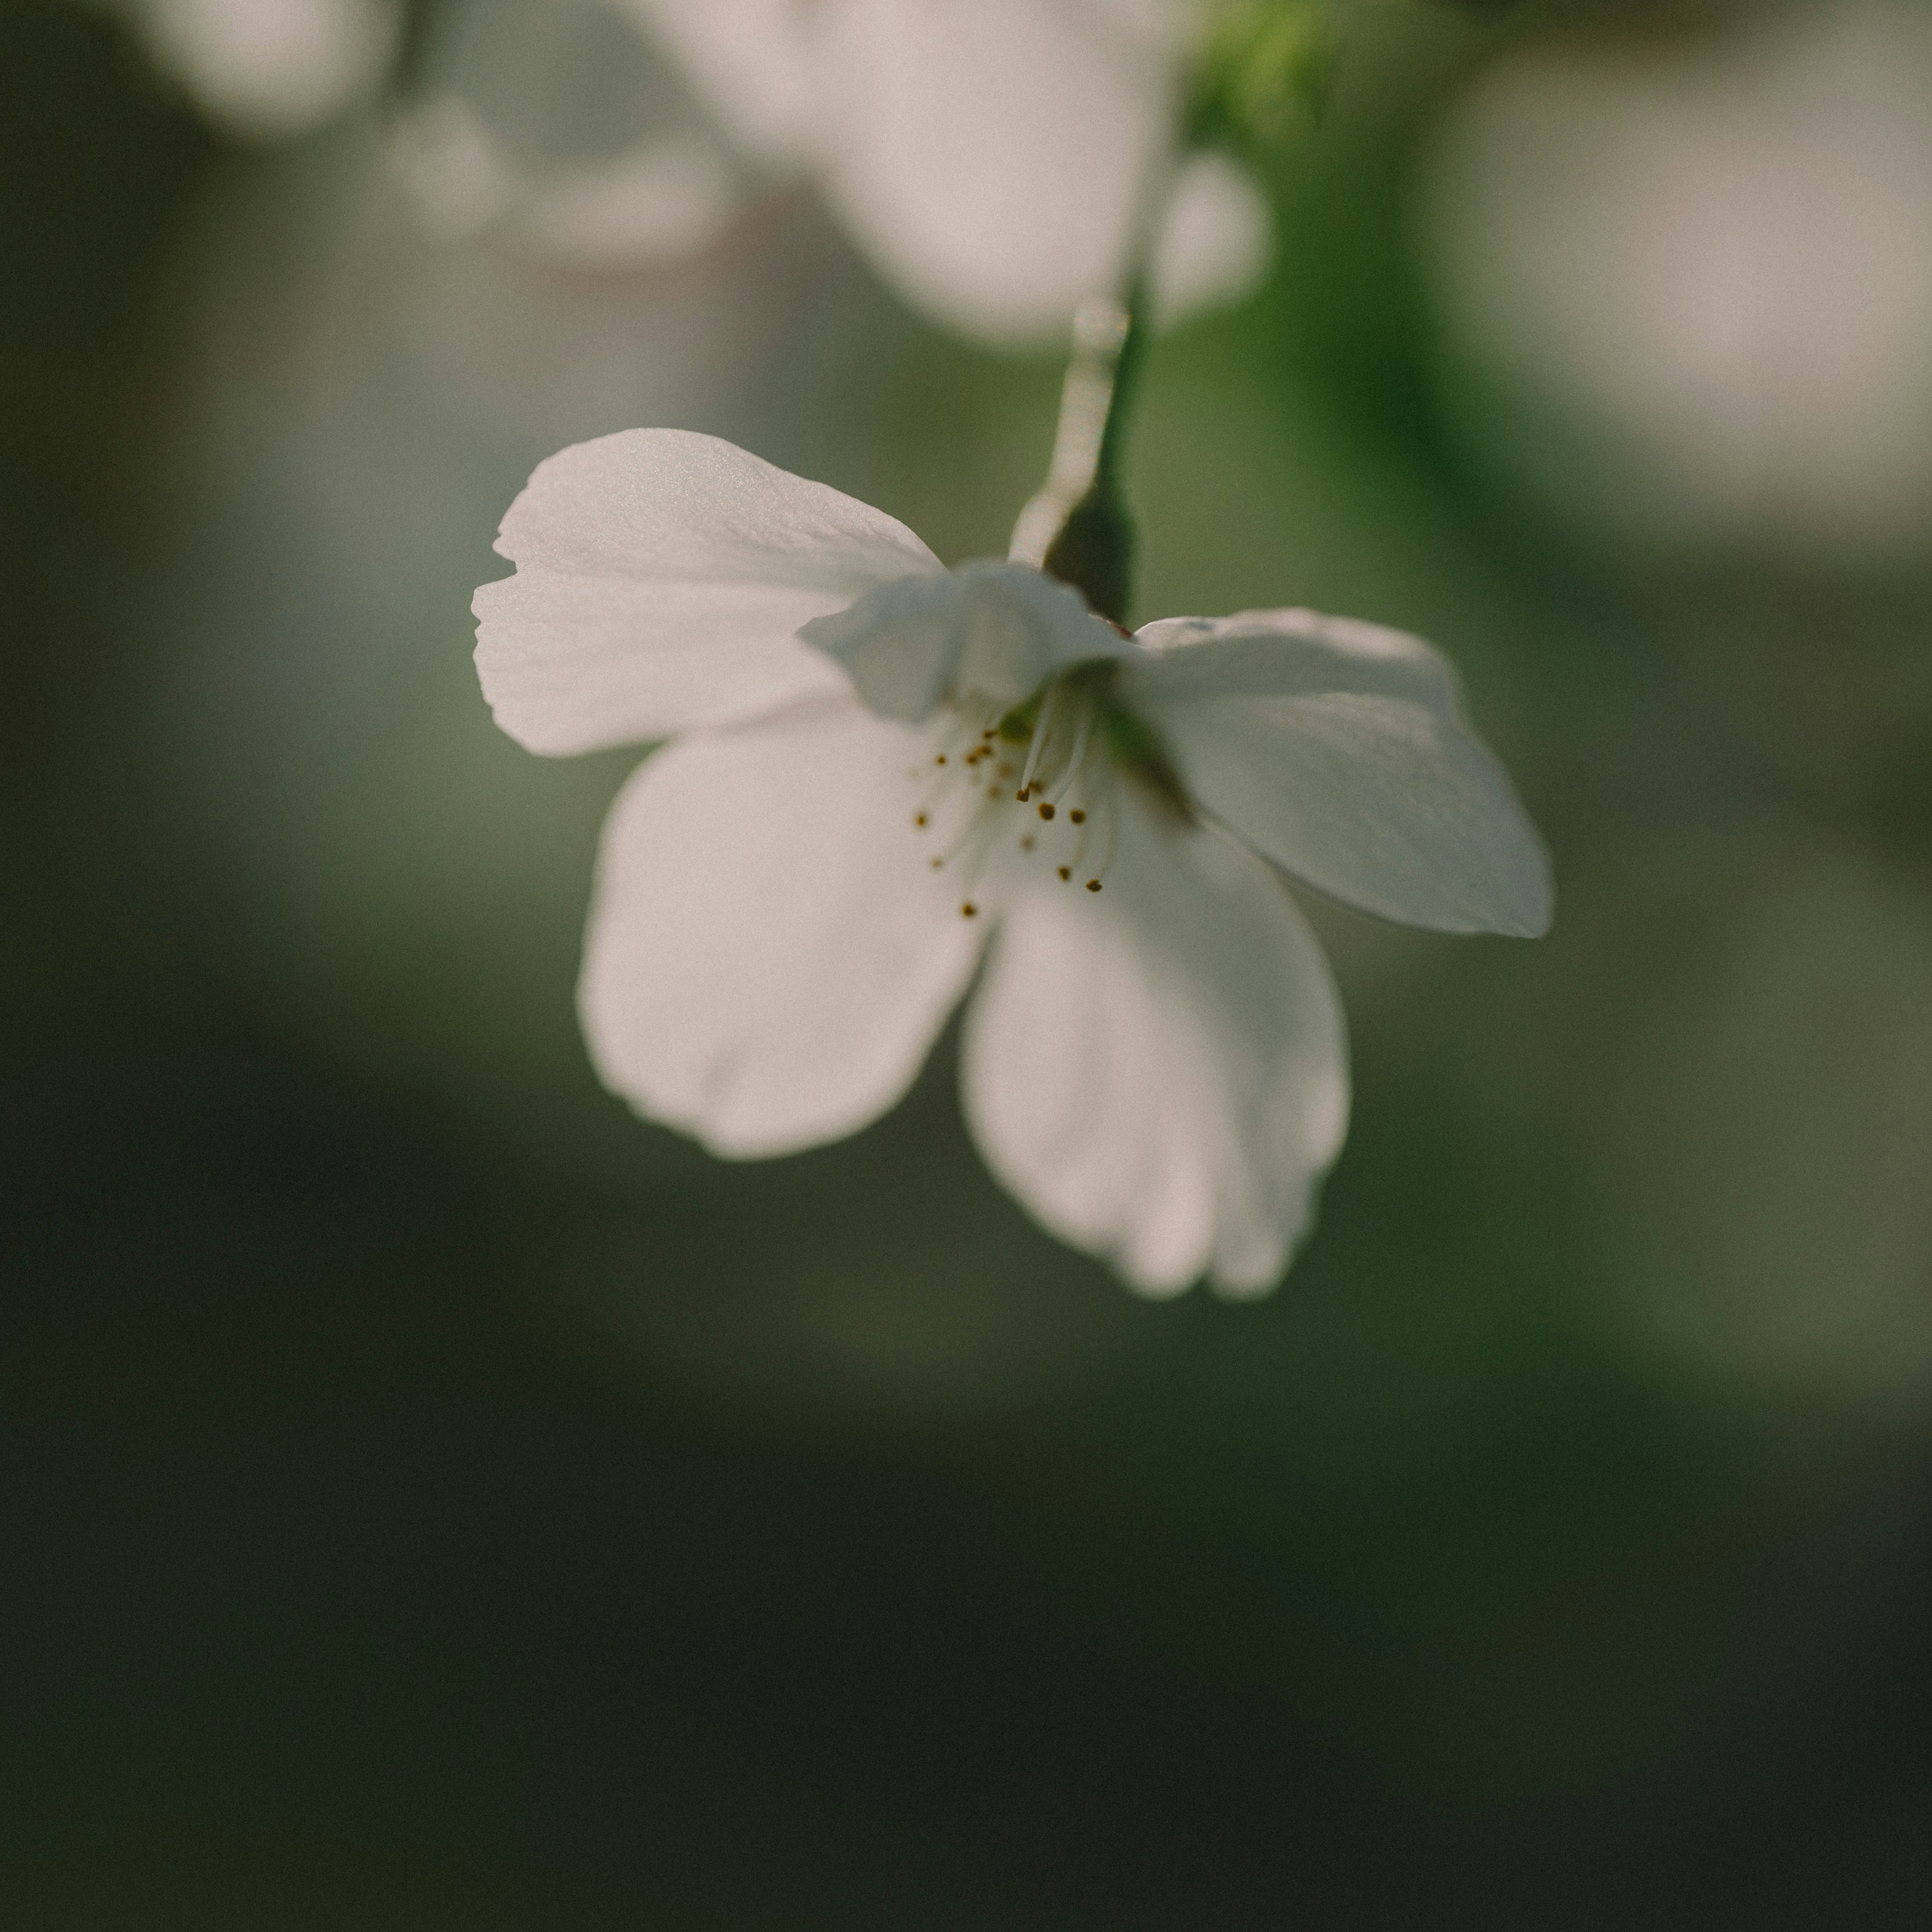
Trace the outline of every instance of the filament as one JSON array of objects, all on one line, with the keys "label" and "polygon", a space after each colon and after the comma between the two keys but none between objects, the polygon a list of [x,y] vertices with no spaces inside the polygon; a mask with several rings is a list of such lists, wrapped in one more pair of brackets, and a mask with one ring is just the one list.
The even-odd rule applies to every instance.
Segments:
[{"label": "filament", "polygon": [[1033,776],[1044,753],[1058,690],[1058,680],[1047,683],[1028,748],[1028,753],[1016,797],[1024,802],[1030,795]]}]

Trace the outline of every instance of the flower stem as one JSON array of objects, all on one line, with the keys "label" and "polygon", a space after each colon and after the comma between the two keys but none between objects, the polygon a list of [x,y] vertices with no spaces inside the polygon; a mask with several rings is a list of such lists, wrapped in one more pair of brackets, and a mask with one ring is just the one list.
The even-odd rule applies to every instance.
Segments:
[{"label": "flower stem", "polygon": [[1016,560],[1030,562],[1081,590],[1096,614],[1123,624],[1129,604],[1135,532],[1121,491],[1122,454],[1127,422],[1149,340],[1146,278],[1137,277],[1125,302],[1101,302],[1087,304],[1076,320],[1074,349],[1066,376],[1054,452],[1046,485],[1022,513],[1010,554]]}]

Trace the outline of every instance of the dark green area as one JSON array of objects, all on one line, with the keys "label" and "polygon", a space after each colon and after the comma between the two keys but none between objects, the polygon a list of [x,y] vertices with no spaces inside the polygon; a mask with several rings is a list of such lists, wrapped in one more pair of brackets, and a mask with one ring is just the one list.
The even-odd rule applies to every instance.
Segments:
[{"label": "dark green area", "polygon": [[[1912,584],[1855,590],[1767,571],[1660,582],[1586,555],[1459,454],[1403,240],[1406,158],[1430,94],[1491,44],[1471,31],[1283,160],[1284,263],[1240,312],[1155,352],[1130,478],[1148,532],[1144,616],[1274,598],[1360,609],[1449,639],[1558,856],[1564,911],[1542,947],[1410,938],[1318,908],[1352,1008],[1353,1135],[1316,1238],[1273,1299],[1230,1308],[1201,1294],[1152,1306],[1024,1221],[984,1176],[953,1100],[951,1041],[904,1106],[856,1140],[790,1161],[724,1168],[599,1095],[569,1018],[590,842],[622,758],[594,768],[592,795],[501,747],[488,784],[528,784],[561,826],[554,904],[465,926],[430,891],[446,856],[412,814],[421,745],[405,727],[446,687],[472,704],[460,598],[394,620],[413,652],[350,673],[310,657],[319,619],[296,564],[248,552],[232,599],[195,602],[232,532],[180,534],[204,483],[182,453],[208,236],[247,199],[291,211],[288,163],[225,148],[92,12],[34,1],[0,16],[0,515],[9,537],[6,757],[0,784],[0,1921],[38,1932],[296,1928],[1916,1928],[1928,1908],[1932,1491],[1924,1382],[1883,1372],[1923,1318],[1874,1316],[1864,1351],[1677,1348],[1637,1312],[1701,1306],[1744,1210],[1726,1155],[1760,1112],[1757,1060],[1704,1053],[1766,950],[1882,995],[1892,927],[1819,950],[1859,880],[1915,905],[1928,886],[1924,721],[1886,696],[1899,648],[1923,650]],[[855,270],[802,271],[800,360],[832,371],[766,452],[886,502],[944,544],[994,549],[1037,476],[1053,374],[890,334],[883,362]],[[375,913],[284,930],[207,826],[373,821]],[[261,646],[188,688],[212,714],[302,672],[298,778],[266,724],[255,759],[218,760],[154,697],[211,607]],[[1277,550],[1238,521],[1291,445],[1321,490]],[[1804,1073],[1765,1090],[1833,1105],[1834,1069],[1882,1066],[1852,1010]],[[263,870],[296,873],[304,904],[366,907],[289,836]],[[1819,1296],[1862,1306],[1868,1258],[1824,1266]],[[1766,720],[1826,686],[1797,749]]]}]

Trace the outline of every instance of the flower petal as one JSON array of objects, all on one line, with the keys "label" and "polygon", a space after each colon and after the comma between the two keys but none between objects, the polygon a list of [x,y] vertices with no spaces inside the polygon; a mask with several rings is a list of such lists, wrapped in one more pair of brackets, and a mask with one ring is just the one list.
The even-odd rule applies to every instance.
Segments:
[{"label": "flower petal", "polygon": [[1320,950],[1277,876],[1217,831],[1172,824],[1131,794],[1120,797],[1117,846],[1100,894],[1047,885],[1019,896],[1005,917],[967,1018],[963,1072],[968,1120],[986,1160],[1004,1185],[1048,1228],[1074,1245],[1105,1255],[1132,1284],[1149,1294],[1176,1292],[1206,1272],[1226,1292],[1262,1292],[1276,1282],[1309,1222],[1316,1184],[1340,1148],[1348,1108],[1345,1036],[1340,1006]]},{"label": "flower petal", "polygon": [[1063,333],[1083,298],[1117,290],[1126,261],[1135,211],[1172,136],[1175,76],[1164,35],[1139,14],[1165,11],[1114,4],[1075,8],[1035,0],[826,0],[819,12],[821,141],[827,194],[856,241],[911,301],[946,323],[998,342]]},{"label": "flower petal", "polygon": [[1113,628],[1094,615],[1078,592],[1027,565],[988,560],[972,561],[943,576],[903,580],[873,590],[848,609],[805,624],[799,634],[841,664],[870,707],[881,716],[916,722],[950,692],[968,692],[1004,706],[1026,698],[1048,676],[1076,663],[1123,656],[1131,648]]},{"label": "flower petal", "polygon": [[958,888],[932,871],[911,825],[909,768],[926,750],[920,736],[873,717],[846,694],[737,730],[681,739],[650,758],[619,797],[605,828],[579,994],[580,1012],[600,1076],[644,1114],[692,1133],[717,1154],[748,1159],[793,1151],[853,1133],[890,1108],[908,1088],[974,969],[986,920],[962,918]]},{"label": "flower petal", "polygon": [[799,698],[843,689],[844,680],[794,634],[809,620],[843,608],[877,584],[943,568],[919,538],[891,518],[824,485],[800,478],[718,439],[674,430],[643,428],[572,446],[542,464],[505,518],[496,548],[519,566],[514,575],[484,586],[476,593],[478,674],[500,725],[530,750],[573,753],[760,715]]},{"label": "flower petal", "polygon": [[806,142],[810,119],[809,13],[797,0],[616,0],[619,8],[642,22],[681,62],[725,130],[751,154],[770,166],[796,160]]},{"label": "flower petal", "polygon": [[1193,313],[1239,301],[1258,285],[1269,266],[1273,247],[1272,210],[1252,175],[1222,153],[1204,150],[1190,155],[1178,169],[1154,250],[1150,278],[1156,322],[1163,328]]},{"label": "flower petal", "polygon": [[244,134],[268,138],[300,134],[318,124],[374,84],[391,53],[398,32],[398,10],[379,0],[148,0],[135,12],[158,59],[178,76],[210,113]]},{"label": "flower petal", "polygon": [[1157,725],[1175,757],[1190,796],[1274,862],[1334,896],[1394,920],[1440,930],[1536,936],[1550,926],[1552,893],[1549,856],[1502,770],[1461,718],[1454,676],[1445,661],[1422,640],[1372,625],[1293,610],[1246,613],[1220,620],[1174,620],[1148,626],[1137,636],[1151,655],[1136,661],[1129,699]]}]

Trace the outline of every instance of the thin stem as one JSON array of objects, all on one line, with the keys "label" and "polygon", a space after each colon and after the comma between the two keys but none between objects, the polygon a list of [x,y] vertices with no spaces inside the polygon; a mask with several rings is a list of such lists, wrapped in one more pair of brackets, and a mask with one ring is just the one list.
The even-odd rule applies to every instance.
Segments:
[{"label": "thin stem", "polygon": [[[1072,508],[1093,488],[1114,412],[1117,370],[1132,322],[1123,304],[1104,297],[1084,304],[1075,318],[1072,347],[1063,385],[1054,444],[1046,482],[1021,513],[1009,550],[1011,559],[1040,568]],[[1120,436],[1114,432],[1117,455]]]},{"label": "thin stem", "polygon": [[1125,434],[1150,342],[1150,304],[1146,275],[1138,276],[1125,304],[1125,326],[1113,362],[1110,387],[1089,490],[1118,496]]},{"label": "thin stem", "polygon": [[1145,184],[1138,225],[1139,244],[1123,298],[1088,304],[1076,319],[1074,347],[1064,384],[1054,452],[1046,485],[1025,507],[1016,526],[1010,554],[1078,589],[1096,614],[1124,626],[1129,606],[1136,537],[1121,484],[1126,435],[1151,337],[1149,257],[1172,188],[1173,167],[1170,162]]}]

